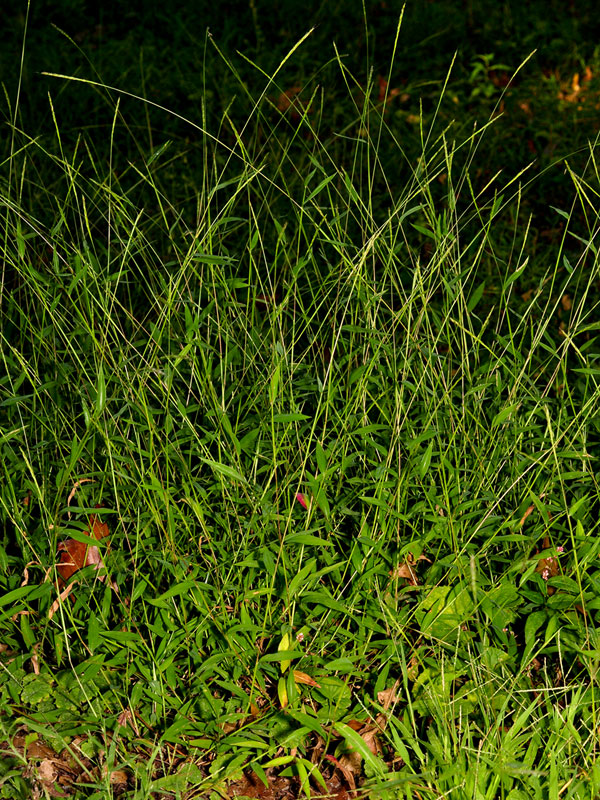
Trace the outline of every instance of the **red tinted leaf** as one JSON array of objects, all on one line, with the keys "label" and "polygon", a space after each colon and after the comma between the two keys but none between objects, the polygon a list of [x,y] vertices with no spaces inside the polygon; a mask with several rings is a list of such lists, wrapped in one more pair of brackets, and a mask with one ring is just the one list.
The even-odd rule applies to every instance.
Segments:
[{"label": "red tinted leaf", "polygon": [[302,493],[297,493],[296,495],[296,499],[305,510],[308,510],[308,504],[305,495],[301,494]]}]

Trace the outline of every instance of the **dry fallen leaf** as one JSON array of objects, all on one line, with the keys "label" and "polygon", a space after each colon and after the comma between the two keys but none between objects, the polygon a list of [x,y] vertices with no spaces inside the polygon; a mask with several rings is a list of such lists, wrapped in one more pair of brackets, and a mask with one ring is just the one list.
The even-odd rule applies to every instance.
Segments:
[{"label": "dry fallen leaf", "polygon": [[355,775],[360,776],[362,760],[362,756],[356,751],[352,751],[348,754],[342,756],[338,759],[336,759],[336,765],[342,772],[350,788],[351,795],[354,795],[356,791],[356,780]]},{"label": "dry fallen leaf", "polygon": [[317,688],[321,688],[320,684],[318,683],[311,677],[305,673],[298,670],[293,671],[294,680],[296,684],[303,684],[315,687]]},{"label": "dry fallen leaf", "polygon": [[277,99],[276,104],[279,111],[283,114],[287,114],[292,121],[298,122],[305,112],[310,114],[312,109],[309,106],[309,101],[301,99],[302,87],[297,84],[280,93]]},{"label": "dry fallen leaf", "polygon": [[377,693],[377,702],[387,711],[390,707],[390,706],[398,701],[397,689],[399,684],[398,679],[392,686]]},{"label": "dry fallen leaf", "polygon": [[75,588],[76,584],[75,581],[62,590],[57,598],[52,604],[47,615],[50,620],[54,615],[60,606],[64,601],[71,593]]},{"label": "dry fallen leaf", "polygon": [[[67,506],[70,506],[71,502],[81,485],[85,483],[94,483],[93,479],[89,478],[83,478],[82,480],[76,481],[71,490],[67,499]],[[69,513],[69,519],[70,517],[70,511]]]},{"label": "dry fallen leaf", "polygon": [[418,585],[416,574],[408,561],[404,561],[396,566],[389,574],[393,579],[403,578],[407,580],[409,584],[414,586]]},{"label": "dry fallen leaf", "polygon": [[41,740],[28,741],[28,737],[22,734],[18,734],[13,737],[12,742],[13,747],[22,753],[23,756],[32,759],[51,759],[56,757],[56,752]]},{"label": "dry fallen leaf", "polygon": [[395,96],[399,95],[401,90],[398,88],[393,88],[388,90],[388,82],[382,75],[378,75],[378,101],[381,105],[385,100],[386,112],[392,100]]},{"label": "dry fallen leaf", "polygon": [[127,784],[128,780],[128,774],[123,770],[114,770],[110,772],[109,779],[110,785],[118,785],[122,786]]},{"label": "dry fallen leaf", "polygon": [[407,553],[405,561],[401,562],[392,570],[390,570],[389,575],[394,579],[403,578],[407,580],[409,585],[414,586],[418,586],[418,581],[415,569],[416,562],[423,561],[432,562],[425,555],[419,555],[416,559],[411,552]]},{"label": "dry fallen leaf", "polygon": [[123,727],[129,726],[135,733],[139,737],[140,733],[133,714],[131,709],[127,708],[122,711],[119,715],[117,719],[119,725]]},{"label": "dry fallen leaf", "polygon": [[535,291],[532,287],[525,292],[521,294],[521,299],[525,302],[529,302],[531,299]]},{"label": "dry fallen leaf", "polygon": [[[66,762],[56,756],[52,758],[46,758],[42,760],[37,769],[37,775],[47,795],[53,798],[65,798],[70,796],[72,785],[76,778],[76,774]],[[67,791],[62,791],[63,787]]]},{"label": "dry fallen leaf", "polygon": [[[56,567],[58,575],[57,587],[60,593],[58,599],[53,603],[49,613],[49,619],[53,616],[60,604],[72,592],[73,584],[65,589],[68,580],[79,570],[87,566],[93,566],[98,570],[103,569],[105,565],[102,559],[99,547],[75,540],[71,537],[58,543],[57,556],[58,562]],[[109,536],[109,529],[107,524],[102,522],[98,514],[92,514],[89,521],[89,531],[85,531],[86,536],[101,540]],[[114,591],[118,592],[118,587],[114,581],[109,582]],[[100,575],[99,580],[105,581],[106,575]]]},{"label": "dry fallen leaf", "polygon": [[519,527],[523,527],[524,524],[527,519],[530,515],[535,509],[535,505],[531,504],[526,510],[521,519],[519,525]]},{"label": "dry fallen leaf", "polygon": [[558,94],[558,98],[567,102],[584,102],[586,85],[592,79],[593,75],[591,68],[587,65],[582,76],[577,72],[572,76],[569,87],[562,88]]},{"label": "dry fallen leaf", "polygon": [[46,758],[40,762],[38,769],[38,775],[42,783],[51,786],[56,780],[58,773],[54,760],[51,758]]},{"label": "dry fallen leaf", "polygon": [[[535,509],[535,504],[531,504],[526,510],[523,515],[519,523],[519,527],[523,527],[524,524],[527,519]],[[547,495],[544,493],[539,496],[540,501]]]}]

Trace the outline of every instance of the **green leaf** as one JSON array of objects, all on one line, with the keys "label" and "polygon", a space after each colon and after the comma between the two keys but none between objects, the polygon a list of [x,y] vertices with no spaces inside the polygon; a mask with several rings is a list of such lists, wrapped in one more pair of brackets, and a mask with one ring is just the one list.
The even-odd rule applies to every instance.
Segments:
[{"label": "green leaf", "polygon": [[101,362],[98,369],[97,381],[96,402],[95,404],[97,413],[100,414],[104,409],[106,402],[106,387],[103,366]]},{"label": "green leaf", "polygon": [[475,290],[474,290],[469,299],[467,306],[468,311],[472,312],[479,302],[484,292],[486,284],[484,280]]},{"label": "green leaf", "polygon": [[310,194],[305,201],[307,203],[309,202],[321,192],[323,188],[329,184],[337,176],[336,172],[322,180],[314,190]]},{"label": "green leaf", "polygon": [[319,473],[323,474],[327,472],[327,458],[324,450],[321,444],[317,441],[315,449],[317,464]]},{"label": "green leaf", "polygon": [[88,645],[93,654],[101,643],[98,617],[96,614],[92,613],[89,618],[88,625]]},{"label": "green leaf", "polygon": [[291,600],[300,591],[313,585],[315,579],[314,575],[316,568],[316,558],[311,558],[290,581],[288,588],[288,595]]},{"label": "green leaf", "polygon": [[201,253],[197,253],[192,256],[193,260],[206,264],[223,265],[231,264],[234,259],[228,256],[221,256],[209,254]]},{"label": "green leaf", "polygon": [[516,403],[509,406],[503,409],[495,415],[492,421],[491,426],[493,428],[500,426],[504,422],[518,409],[520,404]]},{"label": "green leaf", "polygon": [[570,215],[566,212],[565,211],[554,206],[550,205],[549,207],[560,215],[568,221],[570,220]]},{"label": "green leaf", "polygon": [[432,637],[448,641],[449,637],[455,635],[460,627],[469,619],[473,612],[474,606],[469,590],[463,585],[458,584],[452,587],[442,585],[433,587],[417,607],[416,616],[420,623],[422,633]]},{"label": "green leaf", "polygon": [[26,675],[23,680],[23,688],[21,694],[23,702],[35,705],[50,698],[53,691],[52,687],[53,683],[51,676],[44,674],[34,675]]},{"label": "green leaf", "polygon": [[434,232],[420,225],[413,223],[411,223],[414,228],[420,233],[427,237],[435,240],[436,236]]},{"label": "green leaf", "polygon": [[319,685],[319,688],[313,688],[312,692],[314,696],[319,696],[325,699],[330,706],[330,710],[343,710],[349,707],[352,699],[352,693],[350,688],[346,682],[340,678],[333,676],[321,676],[315,675],[315,679]]},{"label": "green leaf", "polygon": [[101,539],[99,540],[80,530],[76,529],[66,529],[61,532],[68,536],[74,540],[90,546],[98,546],[102,548],[106,546],[106,540]]},{"label": "green leaf", "polygon": [[172,143],[172,140],[168,140],[161,145],[155,148],[153,152],[147,162],[147,166],[149,166],[163,154]]},{"label": "green leaf", "polygon": [[25,597],[33,592],[36,587],[28,586],[22,586],[15,589],[0,597],[0,606],[11,604],[20,599]]},{"label": "green leaf", "polygon": [[516,269],[515,271],[505,278],[503,285],[503,292],[516,281],[522,275],[525,270],[527,266],[529,261],[529,257],[527,257],[521,266]]},{"label": "green leaf", "polygon": [[266,654],[260,658],[259,663],[263,663],[280,662],[284,663],[287,661],[295,660],[301,657],[303,655],[300,651],[286,650],[279,651],[281,652]]},{"label": "green leaf", "polygon": [[419,467],[419,473],[422,480],[427,473],[429,469],[430,464],[433,451],[433,441],[431,441],[421,459]]},{"label": "green leaf", "polygon": [[[291,642],[289,633],[285,633],[282,637],[278,645],[278,652],[284,652],[292,650]],[[281,674],[285,673],[291,664],[290,660],[286,659],[281,661],[280,664]]]},{"label": "green leaf", "polygon": [[296,544],[310,546],[327,547],[331,547],[333,543],[308,533],[300,532],[298,533],[288,535],[285,540],[286,544]]},{"label": "green leaf", "polygon": [[247,484],[246,480],[238,471],[233,468],[207,458],[201,457],[201,461],[209,466],[214,470],[225,477],[242,483]]},{"label": "green leaf", "polygon": [[357,667],[348,657],[341,657],[326,663],[325,668],[329,672],[334,672],[351,673],[356,671]]},{"label": "green leaf", "polygon": [[315,732],[324,738],[326,737],[326,733],[318,719],[302,711],[294,709],[286,709],[286,715],[302,725],[308,730]]},{"label": "green leaf", "polygon": [[281,363],[278,363],[276,366],[270,381],[269,390],[269,402],[271,406],[273,406],[277,397],[281,371]]},{"label": "green leaf", "polygon": [[187,580],[173,586],[158,597],[154,599],[145,598],[152,605],[162,607],[166,607],[165,602],[167,599],[189,592],[189,590],[198,586],[197,581],[193,580]]},{"label": "green leaf", "polygon": [[545,621],[547,617],[546,611],[535,611],[527,616],[525,623],[525,637],[526,651],[533,645],[536,633],[540,627]]},{"label": "green leaf", "polygon": [[330,516],[330,509],[325,490],[321,483],[315,479],[309,476],[307,480],[308,485],[310,486],[314,501],[319,508],[328,520]]}]

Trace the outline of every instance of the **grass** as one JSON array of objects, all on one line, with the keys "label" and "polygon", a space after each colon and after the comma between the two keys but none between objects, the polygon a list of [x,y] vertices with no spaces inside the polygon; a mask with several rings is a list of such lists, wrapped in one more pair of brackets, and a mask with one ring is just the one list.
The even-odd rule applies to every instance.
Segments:
[{"label": "grass", "polygon": [[[481,157],[506,122],[495,114],[510,93],[493,96],[485,126],[449,128],[453,73],[434,88],[439,95],[401,129],[377,74],[358,75],[332,50],[339,108],[331,110],[331,90],[311,75],[297,100],[286,78],[302,43],[274,68],[252,85],[218,43],[207,47],[240,97],[218,116],[204,105],[189,121],[96,79],[80,79],[76,92],[99,97],[98,129],[63,128],[54,97],[49,101],[54,133],[32,136],[19,126],[18,106],[7,111],[15,135],[2,172],[2,359],[1,395],[0,690],[0,797],[182,797],[275,796],[415,798],[588,798],[600,792],[597,758],[598,472],[598,196],[595,142],[540,172],[524,163],[513,174],[497,174]],[[105,568],[77,570],[69,598],[57,603],[57,546],[68,537],[99,547]],[[542,245],[534,211],[538,203],[555,206],[550,244]],[[536,188],[562,171],[561,206],[539,199]],[[108,524],[109,537],[96,543],[90,515]],[[386,72],[391,79],[402,32],[399,28]],[[66,94],[74,82],[53,78]],[[163,118],[167,139],[150,120]],[[469,86],[482,88],[477,70]]]}]

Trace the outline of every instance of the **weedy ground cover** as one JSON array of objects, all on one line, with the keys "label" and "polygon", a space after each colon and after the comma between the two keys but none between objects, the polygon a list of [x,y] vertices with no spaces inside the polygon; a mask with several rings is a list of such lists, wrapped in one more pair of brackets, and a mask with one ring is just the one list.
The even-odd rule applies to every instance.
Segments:
[{"label": "weedy ground cover", "polygon": [[[309,74],[300,38],[270,70],[207,39],[195,117],[90,74],[47,75],[49,132],[29,133],[13,101],[6,111],[12,134],[2,166],[2,295],[0,625],[0,797],[219,797],[546,798],[589,797],[600,790],[597,762],[598,572],[598,196],[595,140],[565,154],[537,151],[534,113],[554,119],[560,107],[564,129],[598,98],[593,65],[545,83],[546,106],[532,94],[527,55],[509,67],[485,57],[445,65],[446,71],[432,87],[394,81],[403,31],[396,27],[381,72],[356,73],[334,45],[328,62]],[[504,152],[515,153],[522,142],[536,162],[502,170]],[[90,129],[67,117],[72,97],[90,105]],[[207,104],[216,74],[230,95],[227,104]],[[507,137],[512,124],[524,135],[514,149]]]}]

